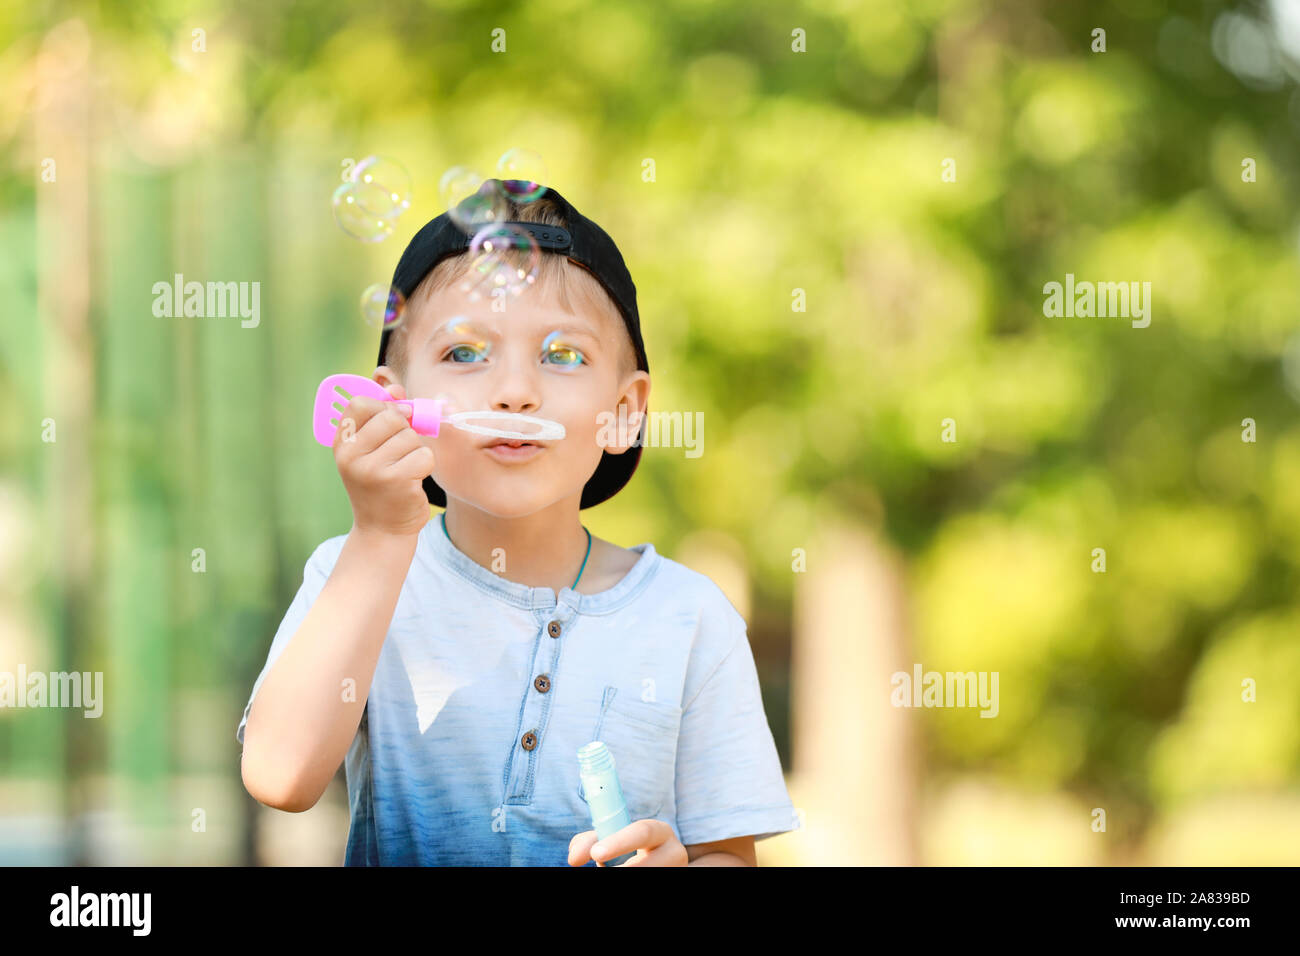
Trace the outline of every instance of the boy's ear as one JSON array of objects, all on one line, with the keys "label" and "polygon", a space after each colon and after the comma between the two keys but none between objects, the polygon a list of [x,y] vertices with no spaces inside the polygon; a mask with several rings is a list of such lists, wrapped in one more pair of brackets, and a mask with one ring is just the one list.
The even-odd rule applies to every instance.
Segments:
[{"label": "boy's ear", "polygon": [[385,387],[395,399],[402,400],[406,398],[405,390],[393,369],[386,365],[382,365],[377,367],[372,377],[378,383]]},{"label": "boy's ear", "polygon": [[[638,370],[631,378],[618,402],[618,406],[625,406],[630,440],[634,440],[639,434],[644,417],[650,389],[650,379],[648,373]],[[605,449],[612,454],[620,454],[630,449],[631,445],[619,443]]]}]

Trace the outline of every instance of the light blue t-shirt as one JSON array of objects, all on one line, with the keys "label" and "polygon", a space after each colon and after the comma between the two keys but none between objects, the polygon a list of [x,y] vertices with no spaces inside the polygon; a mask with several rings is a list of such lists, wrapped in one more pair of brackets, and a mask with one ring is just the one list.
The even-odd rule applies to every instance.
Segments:
[{"label": "light blue t-shirt", "polygon": [[[525,586],[492,573],[454,547],[436,519],[423,528],[377,663],[360,726],[344,762],[351,818],[345,865],[506,865],[565,866],[571,837],[593,826],[580,789],[577,750],[591,740],[603,740],[611,750],[631,817],[663,819],[685,846],[746,835],[761,839],[799,828],[763,706],[745,621],[710,578],[658,554],[650,542],[633,547],[640,559],[616,586],[596,594]],[[323,541],[306,563],[303,583],[281,623],[236,733],[241,744],[253,697],[321,591],[347,538],[342,535]]]}]

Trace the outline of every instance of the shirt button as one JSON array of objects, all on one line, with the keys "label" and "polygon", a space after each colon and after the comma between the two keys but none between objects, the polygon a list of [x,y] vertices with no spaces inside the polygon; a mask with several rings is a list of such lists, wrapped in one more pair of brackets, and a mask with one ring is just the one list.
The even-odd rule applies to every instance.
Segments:
[{"label": "shirt button", "polygon": [[535,679],[534,684],[536,690],[542,693],[546,693],[550,687],[550,679],[545,675],[540,675]]},{"label": "shirt button", "polygon": [[536,747],[537,743],[537,739],[536,734],[532,731],[525,733],[521,739],[521,744],[525,750],[530,751]]},{"label": "shirt button", "polygon": [[558,621],[552,620],[547,626],[548,634],[553,638],[558,638],[561,633],[561,626]]}]

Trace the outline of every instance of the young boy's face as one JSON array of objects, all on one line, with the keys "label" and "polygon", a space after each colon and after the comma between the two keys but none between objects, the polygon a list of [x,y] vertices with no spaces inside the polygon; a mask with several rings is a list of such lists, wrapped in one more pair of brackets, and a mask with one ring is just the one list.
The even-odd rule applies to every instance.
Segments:
[{"label": "young boy's face", "polygon": [[[598,433],[608,438],[611,421],[600,413],[611,412],[616,427],[620,402],[625,405],[631,439],[646,407],[650,382],[648,373],[636,369],[626,328],[610,309],[589,308],[575,314],[565,311],[557,296],[537,287],[506,300],[505,311],[493,312],[490,298],[470,303],[457,282],[429,295],[417,310],[408,310],[404,375],[382,365],[375,376],[383,384],[400,383],[409,398],[450,398],[453,411],[488,410],[522,414],[560,423],[566,432],[563,439],[536,442],[541,446],[522,457],[490,451],[485,447],[501,438],[471,433],[444,423],[438,438],[423,439],[436,454],[432,477],[447,494],[499,518],[522,517],[581,492],[606,450],[615,454],[629,446],[598,444]],[[526,423],[486,419],[469,423],[528,434],[534,429]]]}]

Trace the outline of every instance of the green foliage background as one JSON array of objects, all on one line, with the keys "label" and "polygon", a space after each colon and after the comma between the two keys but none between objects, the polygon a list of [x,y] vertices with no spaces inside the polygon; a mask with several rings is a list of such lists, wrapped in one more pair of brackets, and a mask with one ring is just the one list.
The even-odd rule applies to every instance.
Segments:
[{"label": "green foliage background", "polygon": [[[793,579],[789,556],[818,522],[878,527],[908,558],[918,658],[931,668],[1000,670],[1005,696],[998,721],[927,714],[926,762],[936,773],[990,773],[1020,788],[1073,791],[1094,804],[1129,808],[1121,834],[1134,841],[1160,816],[1222,792],[1295,792],[1300,764],[1300,430],[1282,367],[1298,331],[1296,81],[1251,84],[1224,65],[1213,38],[1225,14],[1268,19],[1270,7],[1209,2],[685,2],[191,4],[145,0],[136,4],[13,4],[0,11],[0,139],[7,159],[0,171],[0,383],[9,614],[50,669],[104,669],[112,719],[61,722],[49,713],[0,714],[0,775],[48,781],[69,815],[91,801],[74,784],[104,775],[129,781],[140,820],[162,812],[171,779],[204,773],[239,781],[235,722],[312,547],[349,526],[350,512],[331,460],[310,438],[306,405],[324,373],[372,369],[377,335],[356,317],[359,290],[387,279],[406,239],[438,210],[437,178],[455,163],[485,170],[512,145],[542,152],[556,188],[616,237],[636,281],[654,385],[650,408],[705,412],[705,455],[647,454],[632,485],[589,516],[592,531],[625,545],[651,540],[663,553],[702,526],[732,535],[752,563],[752,633],[783,758],[790,758],[784,699]],[[61,341],[37,277],[66,224],[37,228],[42,191],[79,187],[40,181],[39,104],[51,34],[79,19],[89,39],[89,341]],[[364,247],[336,229],[328,201],[346,157],[397,156],[414,175],[415,203],[389,241]],[[1042,286],[1065,277],[1153,283],[1151,327],[1116,319],[1045,319]],[[262,283],[261,322],[153,317],[151,286],[173,276]],[[89,461],[71,461],[40,438],[48,407],[74,383],[58,379],[60,349],[90,355]],[[85,468],[93,494],[89,527],[63,528],[58,469]],[[95,562],[84,589],[70,594],[59,567],[69,533],[88,537]],[[491,53],[491,30],[507,30],[507,53]],[[942,419],[956,420],[958,442],[939,441]],[[1258,703],[1240,702],[1246,677],[1258,681]],[[1090,571],[1095,547],[1107,549],[1107,573]],[[1093,28],[1107,29],[1107,51],[1091,52]],[[807,53],[791,52],[793,28],[806,30]],[[190,571],[196,547],[206,549],[206,573]],[[1242,182],[1244,157],[1257,161],[1257,181]],[[791,311],[794,288],[806,290],[807,312]],[[1256,421],[1258,441],[1241,441],[1244,418]],[[191,51],[192,29],[205,30],[206,52]]]}]

